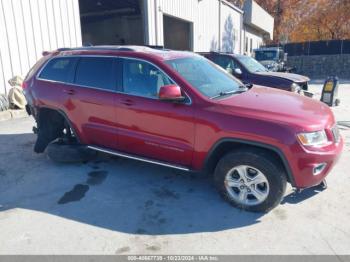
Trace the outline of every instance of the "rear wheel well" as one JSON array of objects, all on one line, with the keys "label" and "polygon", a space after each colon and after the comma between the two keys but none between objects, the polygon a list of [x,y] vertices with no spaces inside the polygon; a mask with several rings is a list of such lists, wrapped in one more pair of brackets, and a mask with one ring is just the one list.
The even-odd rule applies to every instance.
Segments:
[{"label": "rear wheel well", "polygon": [[38,114],[36,119],[38,125],[45,123],[43,122],[52,121],[57,121],[61,122],[65,120],[61,114],[56,110],[47,108],[41,108],[38,110]]},{"label": "rear wheel well", "polygon": [[38,138],[34,150],[35,152],[39,153],[43,152],[48,144],[53,141],[57,139],[63,139],[69,142],[75,142],[75,137],[73,137],[73,132],[67,120],[63,114],[56,110],[48,108],[39,108],[35,117],[37,124],[37,132]]},{"label": "rear wheel well", "polygon": [[261,155],[270,159],[277,163],[282,170],[284,170],[287,175],[287,181],[293,184],[289,170],[288,170],[282,157],[275,149],[269,148],[263,146],[250,144],[242,142],[232,141],[224,141],[219,144],[210,152],[205,165],[205,170],[207,174],[213,174],[217,165],[219,161],[222,157],[230,152],[234,151],[245,150],[251,150],[257,152]]}]

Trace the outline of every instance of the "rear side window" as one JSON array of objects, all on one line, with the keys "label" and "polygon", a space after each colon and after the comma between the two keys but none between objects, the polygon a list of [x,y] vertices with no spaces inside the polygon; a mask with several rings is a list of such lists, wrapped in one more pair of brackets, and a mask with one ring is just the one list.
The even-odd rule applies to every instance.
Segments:
[{"label": "rear side window", "polygon": [[76,59],[74,58],[65,58],[61,57],[63,58],[55,58],[48,62],[48,63],[44,68],[41,73],[40,72],[39,78],[49,80],[63,82],[70,82],[71,77],[70,77],[75,64]]},{"label": "rear side window", "polygon": [[75,76],[75,84],[83,86],[92,87],[108,90],[116,90],[116,82],[113,67],[114,62],[114,58],[110,57],[84,57],[79,60]]}]

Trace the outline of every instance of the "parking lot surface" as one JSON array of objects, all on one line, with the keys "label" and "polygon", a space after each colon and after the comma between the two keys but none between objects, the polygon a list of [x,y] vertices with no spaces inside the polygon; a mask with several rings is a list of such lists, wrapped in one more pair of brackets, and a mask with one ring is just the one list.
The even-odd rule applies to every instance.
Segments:
[{"label": "parking lot surface", "polygon": [[[208,178],[195,174],[189,174],[149,164],[101,155],[95,161],[79,164],[57,164],[48,159],[45,154],[34,154],[33,147],[36,137],[31,131],[34,122],[32,118],[16,119],[0,123],[0,254],[217,254],[350,254],[350,248],[350,160],[350,84],[342,84],[339,90],[341,105],[334,110],[342,134],[345,139],[345,147],[341,159],[328,178],[328,189],[323,191],[310,188],[297,195],[289,187],[283,203],[268,214],[260,214],[245,212],[234,208],[221,199]],[[322,85],[312,85],[311,90],[316,93],[316,99],[320,94]]]}]

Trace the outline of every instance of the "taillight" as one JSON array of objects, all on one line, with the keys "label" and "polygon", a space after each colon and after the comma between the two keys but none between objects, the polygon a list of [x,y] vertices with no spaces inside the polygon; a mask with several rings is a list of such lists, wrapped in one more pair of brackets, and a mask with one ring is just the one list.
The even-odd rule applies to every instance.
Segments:
[{"label": "taillight", "polygon": [[26,89],[28,87],[28,83],[23,81],[22,85],[22,89]]}]

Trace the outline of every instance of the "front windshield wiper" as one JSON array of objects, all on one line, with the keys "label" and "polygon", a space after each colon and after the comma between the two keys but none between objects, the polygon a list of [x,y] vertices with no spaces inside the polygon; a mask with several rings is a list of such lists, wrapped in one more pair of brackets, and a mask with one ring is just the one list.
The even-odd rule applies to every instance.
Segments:
[{"label": "front windshield wiper", "polygon": [[236,94],[242,93],[247,91],[249,89],[245,86],[239,86],[239,89],[237,90],[233,90],[220,92],[220,93],[212,97],[209,98],[212,99],[213,99],[225,96]]}]

